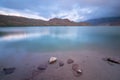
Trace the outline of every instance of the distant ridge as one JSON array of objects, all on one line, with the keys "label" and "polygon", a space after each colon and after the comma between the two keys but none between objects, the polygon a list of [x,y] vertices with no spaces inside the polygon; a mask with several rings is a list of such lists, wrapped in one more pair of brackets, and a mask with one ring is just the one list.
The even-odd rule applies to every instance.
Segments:
[{"label": "distant ridge", "polygon": [[51,19],[48,21],[46,21],[38,19],[32,19],[23,17],[13,16],[4,15],[0,15],[0,24],[1,28],[3,26],[85,26],[89,25],[89,23],[83,22],[74,22],[67,19],[63,19],[55,18]]},{"label": "distant ridge", "polygon": [[87,20],[86,22],[90,23],[90,24],[95,26],[98,25],[104,25],[108,26],[106,25],[111,26],[120,26],[120,17],[107,17],[103,18],[100,18]]}]

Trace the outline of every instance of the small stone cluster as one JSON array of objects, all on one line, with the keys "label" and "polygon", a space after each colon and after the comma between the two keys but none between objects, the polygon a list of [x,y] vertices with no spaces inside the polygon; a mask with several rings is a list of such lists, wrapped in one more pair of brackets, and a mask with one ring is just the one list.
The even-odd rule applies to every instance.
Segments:
[{"label": "small stone cluster", "polygon": [[[81,75],[82,74],[82,70],[80,69],[79,64],[73,64],[71,63],[74,63],[74,60],[72,59],[68,59],[67,62],[69,64],[72,64],[72,68],[73,71],[77,73],[75,74]],[[57,57],[51,57],[49,60],[49,64],[53,64],[57,61]],[[64,66],[64,62],[63,61],[59,61],[59,66],[61,66],[59,67]]]}]

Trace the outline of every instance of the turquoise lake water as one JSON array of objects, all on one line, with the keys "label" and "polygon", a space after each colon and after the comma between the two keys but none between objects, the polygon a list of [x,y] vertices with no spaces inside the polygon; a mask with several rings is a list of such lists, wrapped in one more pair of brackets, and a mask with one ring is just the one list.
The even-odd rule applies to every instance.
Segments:
[{"label": "turquoise lake water", "polygon": [[106,47],[115,48],[120,48],[120,28],[118,27],[24,27],[26,28],[20,27],[12,27],[10,28],[0,28],[1,35],[0,40],[0,46],[1,52],[4,48],[7,49],[9,51],[13,51],[17,49],[19,49],[27,51],[39,51],[46,51],[63,50],[76,49],[80,49],[84,47],[85,46],[91,46],[89,45]]}]

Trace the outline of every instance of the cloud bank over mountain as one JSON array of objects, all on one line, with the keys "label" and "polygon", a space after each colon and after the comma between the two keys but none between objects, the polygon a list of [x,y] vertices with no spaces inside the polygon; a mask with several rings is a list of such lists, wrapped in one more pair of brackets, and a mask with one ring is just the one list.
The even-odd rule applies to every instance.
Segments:
[{"label": "cloud bank over mountain", "polygon": [[61,19],[67,18],[73,21],[83,21],[88,19],[104,17],[109,17],[120,16],[120,10],[119,12],[120,4],[119,6],[120,2],[119,0],[71,0],[51,0],[19,0],[0,0],[0,14],[13,15],[17,16],[21,16],[31,18],[47,20],[51,18],[57,17],[58,18],[63,18]]}]

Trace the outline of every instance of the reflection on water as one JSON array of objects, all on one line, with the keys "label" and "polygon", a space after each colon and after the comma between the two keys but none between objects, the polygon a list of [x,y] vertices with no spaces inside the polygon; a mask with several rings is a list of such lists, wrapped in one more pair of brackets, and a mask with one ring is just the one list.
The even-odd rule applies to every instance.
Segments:
[{"label": "reflection on water", "polygon": [[[99,45],[110,47],[117,47],[117,49],[120,45],[120,28],[116,27],[97,27],[27,27],[23,28],[19,27],[15,27],[11,28],[0,28],[0,35],[1,35],[0,39],[0,43],[1,43],[5,46],[6,44],[6,47],[11,46],[10,48],[16,49],[14,48],[19,47],[19,49],[28,50],[28,51],[31,50],[35,51],[44,50],[51,50],[68,49],[75,49],[79,48],[83,46],[87,46],[94,45],[101,46]],[[4,46],[0,46],[2,50],[3,47]]]},{"label": "reflection on water", "polygon": [[[11,30],[13,29],[6,29],[8,30],[4,29],[0,30],[5,32],[3,33],[7,32],[5,33],[9,33],[6,35],[1,37],[0,39],[3,40],[4,40],[8,41],[6,40],[10,41],[11,39],[11,41],[15,40],[19,40],[29,38],[33,38],[37,37],[40,38],[45,36],[49,36],[55,38],[53,37],[57,38],[61,38],[66,39],[66,38],[71,39],[73,39],[77,37],[77,28],[52,28],[46,27],[48,28],[39,28],[35,29],[37,28],[33,29],[35,28],[31,29],[32,28],[28,29],[29,28],[25,29],[27,28],[23,29],[21,29],[17,30],[19,29],[15,29]],[[14,32],[14,34],[10,34],[13,33]]]},{"label": "reflection on water", "polygon": [[53,38],[67,39],[71,40],[84,41],[82,42],[89,41],[87,42],[96,41],[103,41],[108,40],[106,41],[118,40],[119,42],[120,38],[120,28],[114,27],[108,27],[110,28],[104,27],[97,28],[95,27],[36,27],[32,28],[34,27],[21,28],[17,27],[18,28],[1,28],[0,31],[0,36],[1,34],[0,40],[7,41],[22,40],[29,38],[29,39],[32,38],[32,39],[37,38],[41,38],[47,36]]}]

